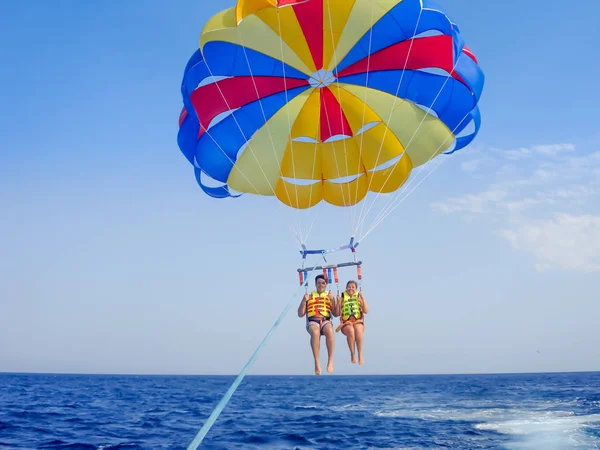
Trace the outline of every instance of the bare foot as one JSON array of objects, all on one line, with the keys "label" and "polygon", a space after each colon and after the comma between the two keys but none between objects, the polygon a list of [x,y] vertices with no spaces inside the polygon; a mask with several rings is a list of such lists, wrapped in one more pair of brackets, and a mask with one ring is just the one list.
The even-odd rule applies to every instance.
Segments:
[{"label": "bare foot", "polygon": [[357,362],[356,358],[354,354],[351,354],[351,361],[352,363],[356,363]]},{"label": "bare foot", "polygon": [[365,364],[364,363],[364,359],[362,355],[359,355],[359,365]]},{"label": "bare foot", "polygon": [[334,366],[332,361],[329,361],[327,365],[327,372],[331,373],[332,372],[334,371]]},{"label": "bare foot", "polygon": [[316,363],[315,366],[315,375],[320,375],[321,373],[321,368],[319,363]]}]

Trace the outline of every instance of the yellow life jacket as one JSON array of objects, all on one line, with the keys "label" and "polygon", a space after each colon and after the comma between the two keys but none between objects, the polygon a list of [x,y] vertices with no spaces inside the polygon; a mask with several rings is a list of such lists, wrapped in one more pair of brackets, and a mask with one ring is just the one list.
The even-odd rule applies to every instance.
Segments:
[{"label": "yellow life jacket", "polygon": [[343,298],[341,306],[341,319],[345,321],[349,319],[352,316],[359,320],[362,316],[362,306],[360,301],[358,292],[351,296],[345,291],[343,293]]},{"label": "yellow life jacket", "polygon": [[331,301],[328,297],[329,292],[327,291],[320,294],[315,291],[311,292],[311,298],[307,302],[307,317],[313,317],[320,318],[324,317],[329,318],[331,314],[331,309],[332,305]]}]

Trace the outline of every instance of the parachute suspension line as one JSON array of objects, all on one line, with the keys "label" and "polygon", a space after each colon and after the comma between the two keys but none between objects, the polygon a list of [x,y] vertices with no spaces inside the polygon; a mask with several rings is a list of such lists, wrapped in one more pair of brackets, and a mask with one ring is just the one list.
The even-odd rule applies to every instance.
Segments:
[{"label": "parachute suspension line", "polygon": [[[319,135],[314,137],[313,155],[313,159],[310,173],[314,175],[315,171],[317,155],[317,151],[319,144]],[[314,217],[314,213],[313,208],[309,205],[312,205],[312,200],[313,190],[316,183],[310,183],[309,194],[308,207],[306,212],[308,216],[308,220]],[[307,230],[302,244],[303,245],[307,242],[315,221],[316,219],[313,218],[310,225]],[[322,173],[319,182],[322,182]],[[279,27],[281,30],[281,25],[279,22]],[[320,127],[317,129],[320,130]],[[282,57],[283,60],[283,54]]]},{"label": "parachute suspension line", "polygon": [[[316,183],[311,183],[309,190],[309,199],[308,203],[309,207],[307,209],[308,221],[314,216],[314,212],[310,206],[312,203],[312,199],[313,189]],[[317,154],[317,148],[319,144],[318,140],[316,138],[313,148],[313,159],[311,169],[311,173],[314,174],[315,170]],[[315,219],[313,218],[304,235],[302,244],[305,244],[308,240],[310,234],[314,225]]]},{"label": "parachute suspension line", "polygon": [[[341,175],[337,157],[335,149],[332,149],[332,151],[337,171],[337,176],[340,177]],[[332,129],[331,126],[331,122],[329,116],[328,108],[324,106],[323,110],[325,111],[325,116],[326,116],[330,134]],[[340,191],[341,192],[342,198],[342,202],[345,206],[347,204],[343,186],[343,184]],[[341,105],[340,107],[340,114],[342,114]],[[345,147],[345,138],[344,141],[344,150],[346,150]],[[350,210],[348,210],[348,214],[350,214]],[[351,216],[349,215],[349,216],[351,220]]]},{"label": "parachute suspension line", "polygon": [[[286,106],[288,103],[288,91],[286,79],[285,60],[285,54],[283,44],[283,38],[280,11],[277,7],[278,33],[281,39],[279,39],[284,85],[284,90],[286,98]],[[287,110],[288,125],[290,132],[290,156],[292,167],[292,171],[295,182],[297,182],[297,176],[295,168],[294,149],[293,140],[294,136],[291,135],[292,125],[289,108]],[[298,226],[300,237],[300,246],[304,245],[307,241],[313,226],[314,220],[304,233],[301,226],[302,220],[301,212],[299,208],[292,208],[297,210],[298,222]],[[312,169],[313,173],[316,164],[317,146],[319,142],[315,142]],[[309,192],[309,200],[308,205],[312,204],[313,183],[310,187]],[[294,185],[295,196],[297,207],[299,204],[298,193],[298,189],[296,185]],[[288,197],[289,203],[292,204],[288,190],[287,183],[284,183]],[[309,206],[308,212],[309,220],[313,212]]]},{"label": "parachute suspension line", "polygon": [[[330,33],[331,37],[332,53],[334,61],[334,67],[337,67],[338,63],[333,26],[333,22],[331,12],[331,0],[325,0],[327,3]],[[350,183],[348,182],[341,185],[342,200],[345,206],[350,206],[352,199],[350,191]],[[344,123],[344,114],[342,108],[342,102],[339,82],[335,83],[337,90],[337,97],[339,104],[340,123]],[[344,137],[342,140],[344,152],[345,169],[346,173],[345,177],[347,177],[349,172],[348,163],[347,138]],[[353,212],[353,208],[348,208],[349,218],[350,233],[353,234],[353,226],[355,218]],[[341,178],[340,168],[338,163],[336,149],[332,149],[337,170],[339,178]],[[348,200],[346,201],[344,190],[347,190],[347,194]],[[323,61],[324,64],[329,64],[329,61]],[[326,115],[328,108],[325,108]],[[330,136],[331,134],[331,125],[330,127]]]},{"label": "parachute suspension line", "polygon": [[[311,222],[309,227],[308,228],[305,238],[306,240],[300,244],[305,244],[308,240],[308,238],[311,232],[315,222],[315,220],[314,218]],[[316,156],[316,152],[315,150],[315,154]],[[312,188],[311,189],[312,191]],[[309,203],[310,205],[310,202]]]},{"label": "parachute suspension line", "polygon": [[[231,114],[236,125],[242,136],[248,144],[248,148],[253,156],[270,188],[273,194],[275,194],[274,188],[270,182],[255,154],[250,143],[250,139],[247,138],[240,125],[236,118],[234,113]],[[232,110],[227,99],[219,86],[218,82],[214,82],[220,94],[228,109],[228,110]],[[214,79],[214,76],[207,62],[205,61],[206,65],[211,77]],[[239,171],[239,169],[234,163],[234,167]],[[233,161],[228,157],[228,158],[233,165]],[[253,188],[256,189],[256,187],[252,185]]]},{"label": "parachute suspension line", "polygon": [[[364,127],[366,114],[368,85],[370,72],[370,67],[372,48],[373,26],[369,27],[369,44],[367,56],[367,64],[365,80],[365,86],[363,102],[363,113],[361,122],[361,126]],[[358,214],[358,208],[354,209],[355,217],[353,221],[353,226],[352,235],[355,236],[358,231],[358,224],[360,217]],[[364,129],[360,137],[359,154],[362,154],[363,149],[364,137]],[[371,2],[371,25],[374,21],[374,2]],[[360,172],[361,160],[359,156],[357,163],[358,163],[357,172]],[[358,198],[358,194],[359,182],[356,185],[356,198]],[[366,196],[368,193],[368,188],[367,190]]]},{"label": "parachute suspension line", "polygon": [[[328,5],[328,12],[329,16],[332,40],[332,44],[334,41],[334,37],[332,28],[331,9],[330,0],[326,0]],[[330,134],[332,134],[331,119],[330,120],[328,109],[324,107],[325,113],[325,117]],[[347,191],[348,203],[346,200],[346,196],[344,193],[344,188],[341,189],[342,201],[345,204],[349,203],[351,198],[349,185]],[[313,156],[313,162],[312,166],[313,172],[316,165],[317,147],[320,142],[316,139]],[[307,242],[313,227],[315,219],[313,219],[310,226],[307,231],[305,236],[303,236],[303,243]],[[340,165],[338,161],[336,152],[334,151],[333,153],[338,176],[339,178],[341,176]],[[350,226],[352,229],[352,225],[355,219],[352,208],[348,208],[348,212],[350,220]],[[311,183],[309,190],[309,205],[312,204],[312,198],[314,183]],[[345,164],[348,168],[346,141],[344,138],[343,142],[344,148]],[[332,53],[333,53],[337,66],[337,56],[334,48]],[[281,26],[279,12],[278,13],[279,27],[281,36]],[[340,119],[343,119],[343,113],[340,104]],[[281,44],[282,62],[284,58],[282,42]],[[309,207],[308,213],[311,217],[313,212]],[[338,90],[338,99],[340,92],[339,84],[336,83]]]},{"label": "parachute suspension line", "polygon": [[298,246],[301,250],[303,243],[302,237],[300,231],[301,230],[296,230],[290,225],[288,225],[290,230],[294,236],[296,240]]},{"label": "parachute suspension line", "polygon": [[[396,104],[398,96],[412,50],[415,38],[420,22],[423,10],[423,6],[421,3],[419,14],[414,28],[409,47],[401,75],[395,92],[394,99],[389,115],[386,121],[383,137],[382,137],[375,164],[378,165],[380,157],[391,120]],[[365,210],[367,202],[366,200],[362,205],[356,232],[360,226],[362,233],[362,225],[380,194],[380,192],[377,192],[376,197],[366,211]],[[383,185],[387,182],[393,171],[391,171]],[[370,189],[371,183],[369,180],[368,189]],[[406,151],[405,147],[404,151]]]},{"label": "parachute suspension line", "polygon": [[[407,184],[403,185],[398,191],[391,195],[384,207],[373,222],[379,224],[383,218],[388,216],[387,210],[392,204],[414,181],[422,171],[427,163],[438,153],[448,139],[447,137],[430,156],[424,164],[422,164],[416,175],[409,180]],[[439,97],[444,88],[454,72],[458,63],[458,57],[452,69],[445,79],[441,87],[438,91],[435,97],[428,108],[427,114],[429,114],[433,106]],[[413,133],[408,143],[405,148],[405,152],[409,148],[420,128],[424,122],[427,116],[424,116],[416,129]],[[378,193],[371,206],[367,211],[363,220],[364,221],[368,213],[375,203],[380,194]],[[467,113],[452,131],[453,135],[458,126],[465,120],[469,113]],[[387,177],[384,184],[388,181],[392,173],[391,171]],[[373,228],[373,224],[368,231],[369,233]],[[422,183],[418,183],[415,188],[419,186]],[[361,235],[361,241],[365,236]],[[415,190],[413,188],[409,194]],[[392,210],[396,208],[393,206]],[[402,199],[403,201],[407,196]]]},{"label": "parachute suspension line", "polygon": [[[239,131],[248,144],[248,148],[253,156],[259,167],[273,194],[275,196],[275,191],[264,171],[253,150],[249,140],[245,135],[233,112],[231,115]],[[205,128],[205,132],[211,139],[236,170],[241,174],[254,190],[259,191],[251,181],[227,154],[218,142],[211,134],[207,127]],[[214,82],[225,104],[229,110],[232,110],[227,99],[220,87],[218,82]],[[214,80],[214,75],[207,61],[205,61],[206,66],[211,78]],[[300,234],[300,229],[292,231],[297,238]],[[253,75],[251,80],[254,80]],[[282,204],[281,207],[285,208]],[[262,109],[262,102],[261,107]]]},{"label": "parachute suspension line", "polygon": [[[396,202],[397,198],[394,200],[395,204],[389,204],[384,211],[380,212],[367,232],[361,238],[361,242],[386,218],[424,181],[448,159],[444,159],[425,175],[413,189],[409,191],[406,195]],[[452,131],[453,135],[456,130],[468,116],[471,113],[467,113]],[[440,145],[437,150],[433,154],[435,155],[442,147],[448,139],[447,137]],[[423,164],[420,168],[415,177],[416,178],[424,168],[426,164]],[[406,187],[410,186],[411,183],[407,183]],[[430,157],[427,162],[432,159]]]},{"label": "parachute suspension line", "polygon": [[[236,31],[240,40],[240,43],[243,50],[246,62],[259,104],[268,132],[269,138],[278,167],[281,167],[281,163],[277,154],[270,127],[269,122],[266,117],[263,105],[249,59],[247,54],[246,47],[243,40],[243,36],[238,27],[236,25]],[[300,242],[300,245],[303,241],[302,234],[300,225],[301,221],[299,219],[296,225],[297,231],[294,231],[294,234]],[[284,87],[286,94],[286,105],[287,103],[287,85],[285,77],[285,65],[283,68]],[[283,183],[289,203],[292,203],[287,184]],[[284,66],[283,59],[284,54],[283,51],[283,46],[281,46],[282,58],[282,63]],[[274,189],[267,178],[269,185],[275,194]]]},{"label": "parachute suspension line", "polygon": [[387,205],[385,214],[381,215],[380,212],[381,217],[376,218],[373,223],[364,235],[362,235],[361,241],[363,240],[380,224],[408,197],[412,194],[417,187],[423,182],[448,159],[444,159],[424,176],[417,184],[416,186],[411,189],[408,193],[393,205]]},{"label": "parachute suspension line", "polygon": [[[447,141],[447,137],[438,148],[433,152],[425,163],[421,165],[420,169],[416,176],[411,178],[407,185],[403,185],[396,193],[391,195],[390,198],[386,204],[384,210],[399,196],[401,192],[408,188],[423,169],[426,164],[436,155],[446,141]],[[446,78],[442,86],[431,104],[428,109],[427,113],[430,112],[433,105],[439,96],[453,73],[457,63],[456,63],[449,75]],[[423,117],[419,125],[413,133],[409,142],[405,148],[405,152],[409,147],[412,142],[418,131],[424,122],[426,116]],[[363,222],[366,218],[366,216],[375,203],[380,194],[378,193],[371,206],[367,211],[363,220]],[[392,173],[391,171],[387,178],[386,178],[385,182],[386,184]],[[378,216],[382,214],[381,211]],[[456,126],[453,131],[456,130]]]},{"label": "parachute suspension line", "polygon": [[[291,134],[293,124],[291,120],[289,108],[289,100],[286,75],[285,60],[285,56],[283,44],[283,38],[281,22],[280,10],[278,6],[276,9],[278,25],[278,31],[281,56],[282,70],[283,75],[285,99],[286,101],[284,108],[286,109],[288,122],[289,134],[290,155],[293,177],[296,182],[296,172],[295,167],[293,137]],[[298,221],[298,227],[301,228],[301,214],[300,209],[296,206],[299,206],[298,189],[296,184],[294,184],[295,202],[297,213]],[[287,192],[287,183],[283,182],[285,187]],[[288,203],[293,204],[291,200]],[[302,238],[302,242],[304,242],[304,238]]]},{"label": "parachute suspension line", "polygon": [[[448,138],[446,138],[438,148],[433,152],[425,163],[421,165],[420,169],[415,176],[410,179],[407,184],[403,185],[401,189],[391,195],[385,206],[373,222],[379,224],[381,216],[384,218],[388,216],[387,211],[391,205],[399,196],[403,192],[413,183],[425,166],[438,152],[442,147]],[[428,108],[427,114],[429,114],[433,106],[439,97],[444,88],[454,72],[458,62],[458,58],[449,74],[445,78],[444,82]],[[405,152],[410,146],[414,138],[425,120],[426,116],[424,116],[414,132],[405,148]],[[375,203],[380,194],[381,193],[377,193],[376,197],[362,220],[364,221],[368,213]],[[456,127],[451,131],[455,131],[468,115],[468,112]],[[391,171],[387,177],[384,184],[388,181],[392,173]],[[422,183],[418,183],[415,188],[419,186]],[[372,231],[373,225],[370,229],[368,232]],[[361,240],[365,237],[362,234]],[[414,189],[409,192],[413,193]]]},{"label": "parachute suspension line", "polygon": [[[311,171],[313,174],[316,164],[317,148],[319,144],[317,140],[315,140],[313,151],[313,161]],[[315,219],[313,219],[306,233],[304,243],[306,243],[314,225]],[[309,200],[308,205],[312,205],[312,198],[314,183],[312,183],[309,190]],[[309,221],[313,213],[312,208],[308,207],[308,211]]]},{"label": "parachute suspension line", "polygon": [[212,427],[238,387],[244,378],[248,370],[257,358],[266,343],[280,324],[282,320],[301,291],[302,285],[290,299],[274,323],[256,349],[248,361],[212,412],[193,440],[186,449],[189,450],[196,450]]},{"label": "parachute suspension line", "polygon": [[[382,151],[393,113],[394,112],[400,89],[413,46],[415,37],[419,26],[423,11],[423,6],[421,1],[419,14],[415,26],[403,68],[397,87],[387,121],[385,123],[385,128],[376,159],[375,166],[379,165],[379,159]],[[378,192],[370,207],[365,212],[365,208],[367,203],[366,199],[361,208],[361,211],[359,217],[359,223],[357,224],[355,232],[361,227],[365,219],[375,203],[381,192]],[[373,178],[372,176],[368,183],[367,192],[369,192]],[[384,187],[394,170],[392,170],[385,181],[382,186]]]},{"label": "parachute suspension line", "polygon": [[[211,134],[209,130],[205,129],[205,132],[215,144],[218,148],[235,168],[235,163],[227,154],[217,141]],[[301,242],[300,229],[297,230],[290,226],[290,229],[296,238],[297,241]],[[237,170],[254,189],[256,188],[249,178],[243,173],[243,171],[238,168]],[[282,207],[284,205],[279,205]]]},{"label": "parachute suspension line", "polygon": [[337,292],[338,297],[340,293],[339,284],[338,268],[334,266],[333,271],[334,279],[336,286]]},{"label": "parachute suspension line", "polygon": [[357,261],[356,252],[356,247],[357,247],[359,243],[358,242],[353,246],[352,246],[351,250],[353,254],[354,262],[356,263],[357,269],[357,278],[358,288],[360,292],[362,289],[362,263],[361,261]]}]

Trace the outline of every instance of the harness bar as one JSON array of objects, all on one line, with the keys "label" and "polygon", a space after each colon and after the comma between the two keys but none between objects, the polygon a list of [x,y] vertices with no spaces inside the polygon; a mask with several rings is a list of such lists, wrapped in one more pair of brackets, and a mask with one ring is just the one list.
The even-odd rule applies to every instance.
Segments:
[{"label": "harness bar", "polygon": [[360,242],[355,242],[354,237],[351,237],[349,244],[344,245],[340,247],[327,249],[307,249],[304,244],[301,245],[302,249],[299,251],[303,259],[306,259],[306,256],[310,254],[319,254],[323,255],[329,253],[340,251],[347,249],[354,251],[358,246]]},{"label": "harness bar", "polygon": [[352,262],[333,264],[326,265],[322,265],[311,267],[297,269],[298,273],[305,272],[310,272],[314,270],[338,268],[352,266],[360,266],[362,263],[362,261],[358,261],[356,262]]}]

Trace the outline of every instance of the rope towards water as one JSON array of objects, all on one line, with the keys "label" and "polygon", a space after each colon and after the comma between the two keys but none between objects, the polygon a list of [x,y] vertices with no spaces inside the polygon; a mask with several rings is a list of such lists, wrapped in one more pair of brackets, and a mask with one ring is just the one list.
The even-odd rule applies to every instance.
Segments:
[{"label": "rope towards water", "polygon": [[[247,372],[268,340],[276,329],[301,291],[304,286],[300,286],[293,296],[289,301],[273,325],[239,374],[211,414],[187,449],[188,450],[196,450],[199,446],[206,435],[210,430],[245,376]],[[310,271],[311,274],[315,271]]]}]

